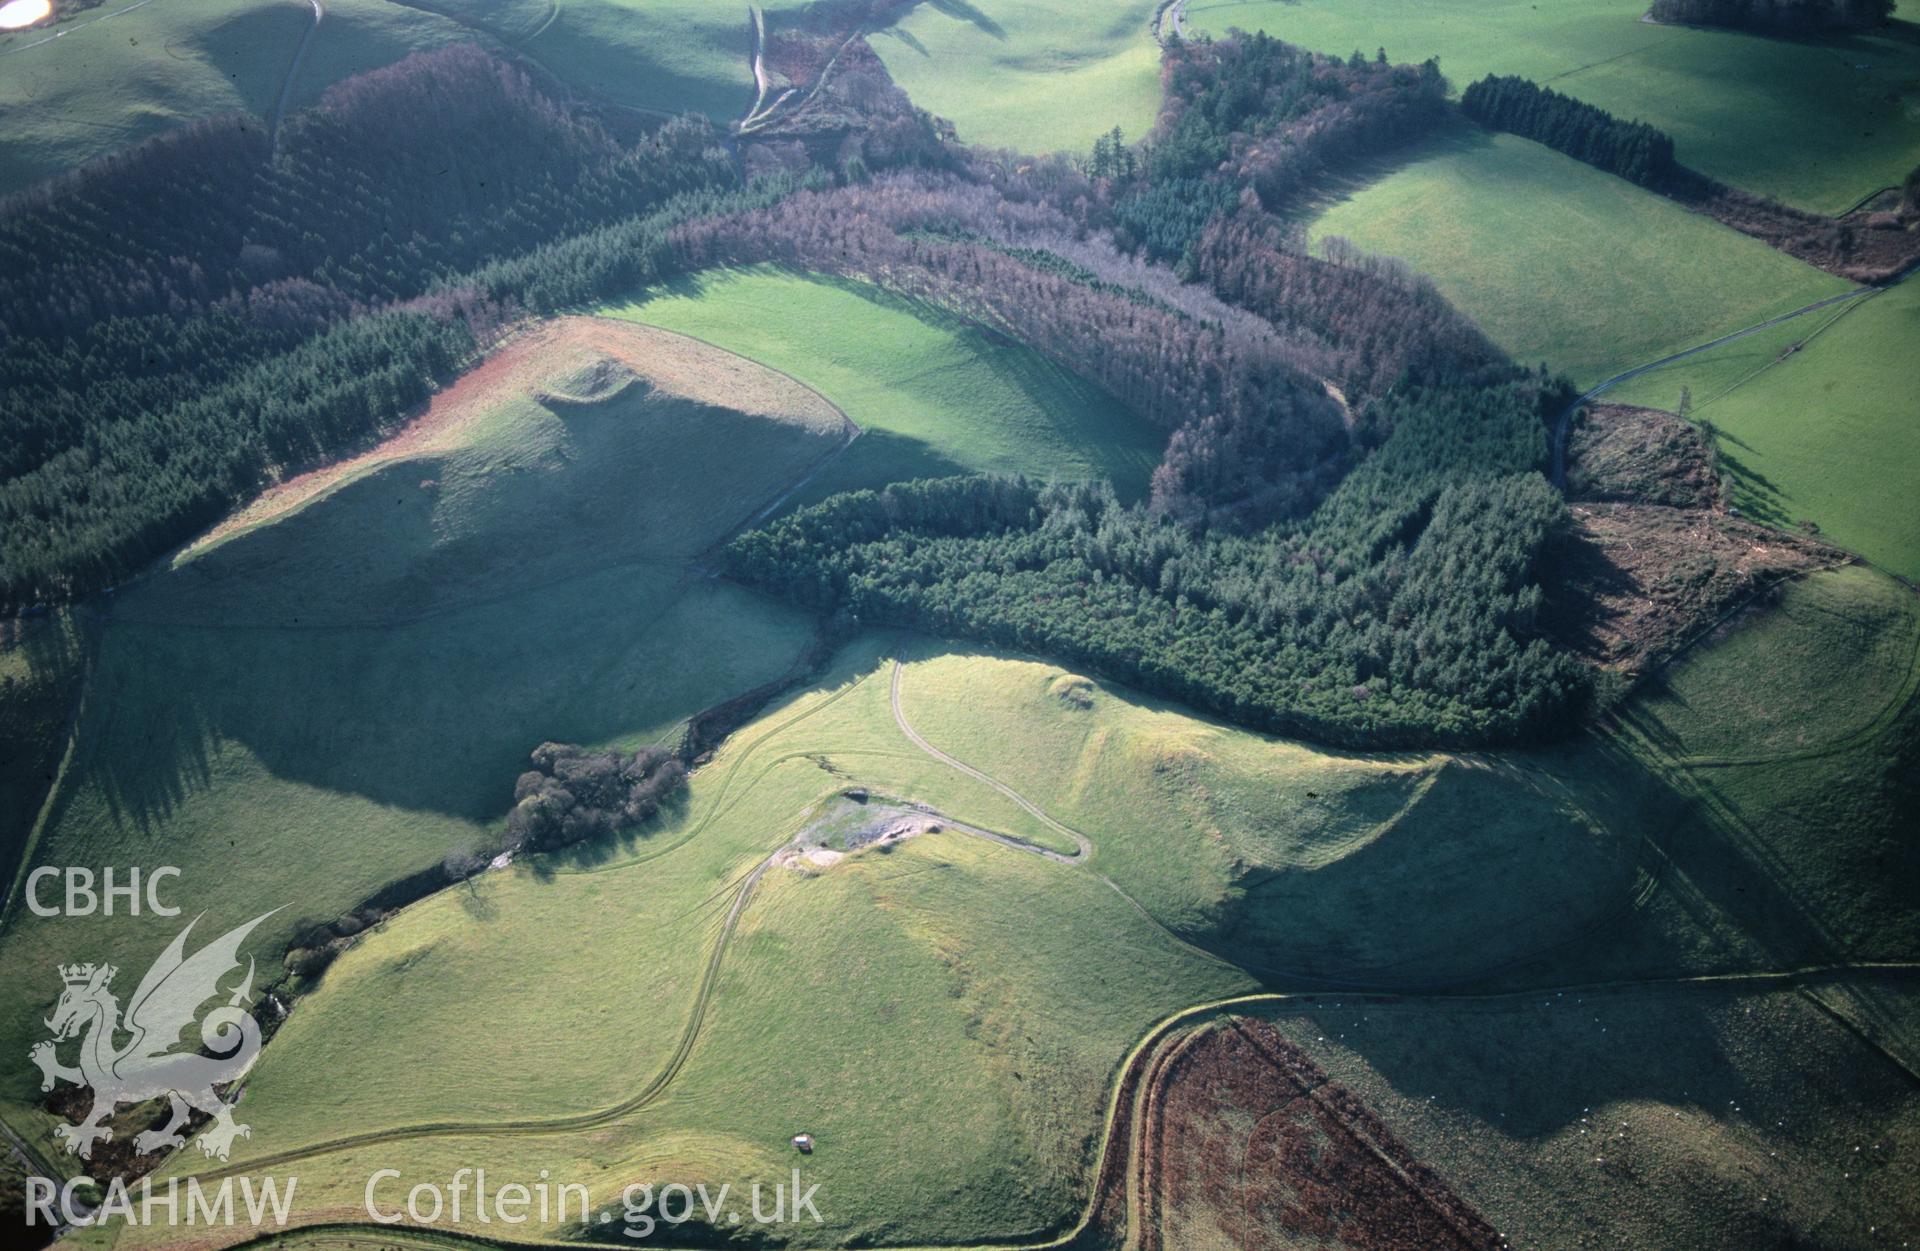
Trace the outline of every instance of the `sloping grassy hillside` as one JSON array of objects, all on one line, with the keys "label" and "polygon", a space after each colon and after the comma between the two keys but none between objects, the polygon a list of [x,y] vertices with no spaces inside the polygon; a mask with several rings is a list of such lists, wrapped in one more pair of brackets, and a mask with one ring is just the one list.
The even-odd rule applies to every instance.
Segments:
[{"label": "sloping grassy hillside", "polygon": [[[325,13],[289,86],[296,49],[314,24],[313,8],[286,0],[161,0],[144,5],[110,2],[50,27],[0,36],[0,104],[8,123],[0,138],[0,192],[13,190],[193,120],[238,110],[268,121],[285,89],[289,111],[313,104],[327,87],[343,78],[391,63],[414,51],[467,40],[526,56],[565,83],[615,104],[657,113],[701,112],[723,122],[742,116],[753,97],[746,6],[720,6],[701,0],[529,0],[428,0],[419,4],[379,0],[325,0]],[[801,0],[763,4],[772,22]]]},{"label": "sloping grassy hillside", "polygon": [[1463,123],[1407,156],[1393,171],[1332,204],[1310,225],[1314,237],[1344,236],[1367,250],[1401,257],[1434,279],[1445,294],[1521,362],[1545,362],[1583,385],[1838,292],[1850,285],[1635,186],[1516,136],[1487,134]]},{"label": "sloping grassy hillside", "polygon": [[[571,84],[612,101],[650,111],[704,113],[724,123],[744,116],[753,100],[754,88],[750,65],[751,37],[747,6],[714,4],[703,0],[564,0],[551,6],[552,16],[517,46]],[[806,0],[774,0],[761,6],[770,25],[779,23],[781,11],[802,8]]]},{"label": "sloping grassy hillside", "polygon": [[[300,41],[315,24],[310,6],[275,0],[160,0],[137,8],[115,2],[82,12],[66,23],[0,36],[0,110],[7,122],[0,134],[0,192],[9,192],[193,120],[238,111],[269,120],[280,97]],[[342,78],[391,63],[412,52],[470,38],[471,32],[438,15],[383,0],[327,0],[325,20],[314,35],[289,97],[289,109],[313,103],[325,87]]]},{"label": "sloping grassy hillside", "polygon": [[837,492],[905,479],[968,472],[1024,473],[1037,477],[1108,478],[1127,499],[1142,497],[1166,438],[1102,391],[1019,345],[929,305],[910,303],[867,285],[757,267],[706,274],[608,314],[690,334],[790,374],[833,400],[864,432],[847,453],[790,502],[797,507]]},{"label": "sloping grassy hillside", "polygon": [[1635,379],[1608,395],[1609,399],[1676,409],[1683,386],[1691,392],[1694,416],[1712,422],[1718,439],[1720,466],[1733,489],[1733,500],[1747,515],[1783,527],[1815,522],[1822,537],[1909,579],[1920,579],[1920,503],[1911,487],[1920,471],[1920,424],[1912,420],[1911,350],[1920,337],[1920,284],[1910,281],[1835,315],[1817,314]]},{"label": "sloping grassy hillside", "polygon": [[[816,686],[738,733],[695,778],[685,807],[602,863],[520,867],[441,894],[407,911],[345,955],[275,1041],[248,1087],[247,1114],[256,1132],[236,1149],[235,1168],[296,1168],[317,1209],[361,1193],[368,1150],[412,1173],[458,1158],[506,1177],[544,1167],[591,1184],[605,1203],[629,1180],[785,1180],[791,1133],[808,1130],[821,1144],[804,1171],[821,1184],[826,1225],[797,1232],[801,1245],[841,1245],[853,1238],[995,1237],[1068,1219],[1077,1208],[1115,1065],[1140,1032],[1189,1000],[1251,989],[1247,975],[1179,944],[1086,869],[948,830],[833,862],[754,869],[851,785],[927,803],[967,820],[1024,834],[1032,823],[997,792],[917,751],[891,721],[885,641],[855,643]],[[396,997],[409,1002],[409,1030],[379,1028]],[[307,1149],[370,1132],[384,1136],[308,1156]],[[488,1003],[485,1029],[471,1028],[473,1003]],[[940,1127],[941,1149],[924,1150],[928,1126]]]},{"label": "sloping grassy hillside", "polygon": [[[1612,731],[1558,750],[1484,759],[1334,755],[1213,725],[1037,662],[915,643],[896,672],[894,639],[856,640],[816,683],[729,739],[657,828],[601,856],[518,866],[428,899],[360,940],[291,1019],[251,1079],[244,1113],[255,1128],[228,1170],[298,1172],[308,1216],[356,1204],[372,1157],[419,1178],[483,1164],[500,1180],[551,1172],[589,1185],[604,1205],[629,1181],[748,1182],[787,1177],[789,1135],[814,1132],[820,1148],[801,1163],[832,1203],[798,1245],[1009,1238],[1068,1223],[1079,1210],[1115,1064],[1152,1023],[1184,1005],[1247,991],[1264,979],[1311,991],[1320,977],[1394,982],[1384,1001],[1348,989],[1279,1008],[1299,1042],[1358,1090],[1490,1218],[1557,1242],[1568,1220],[1631,1191],[1683,1203],[1700,1176],[1724,1177],[1663,1246],[1720,1229],[1826,1231],[1896,1210],[1864,1199],[1836,1227],[1821,1208],[1758,1209],[1739,1161],[1764,1158],[1785,1202],[1804,1205],[1831,1180],[1833,1145],[1909,1133],[1912,1103],[1876,1075],[1878,1061],[1769,977],[1818,975],[1844,1013],[1904,1021],[1884,993],[1840,968],[1910,952],[1919,915],[1897,889],[1915,870],[1889,840],[1915,799],[1910,778],[1885,762],[1911,758],[1918,607],[1880,574],[1854,568],[1815,576],[1787,590],[1782,608],[1695,650]],[[1842,711],[1877,691],[1881,715],[1755,740],[1753,766],[1707,756],[1729,726],[1766,718],[1756,688],[1799,655],[1831,652],[1826,696]],[[944,829],[834,860],[775,855],[852,790],[931,806]],[[1089,844],[1084,863],[973,837],[955,821],[1068,850],[1076,830]],[[1818,1090],[1786,1054],[1823,1056]],[[408,1030],[386,1028],[394,1001],[409,1004]],[[1596,1170],[1615,1151],[1630,1172]]]},{"label": "sloping grassy hillside", "polygon": [[[279,945],[459,847],[492,845],[528,752],[542,740],[639,742],[670,736],[680,719],[783,674],[807,646],[813,623],[778,606],[691,575],[686,562],[759,510],[843,441],[843,420],[816,396],[734,357],[639,327],[576,320],[511,347],[441,397],[422,424],[360,460],[290,486],[226,537],[118,597],[103,628],[76,751],[48,808],[32,864],[180,866],[180,905],[227,926],[281,907],[256,941],[263,968],[274,969]],[[54,993],[57,960],[149,961],[179,927],[163,918],[16,921],[24,906],[13,898],[0,955],[10,989],[0,1033],[24,1047]],[[13,1071],[6,1093],[22,1098],[26,1075]]]},{"label": "sloping grassy hillside", "polygon": [[871,39],[891,74],[918,105],[952,121],[962,142],[1029,152],[1085,152],[1100,135],[1119,125],[1131,140],[1150,130],[1160,103],[1158,47],[1149,34],[1154,0],[1097,0],[1092,4],[1061,0],[983,0],[977,3],[926,3]]},{"label": "sloping grassy hillside", "polygon": [[1660,26],[1640,21],[1647,7],[1637,0],[1316,0],[1196,0],[1187,8],[1187,28],[1195,31],[1260,30],[1314,50],[1341,55],[1384,45],[1393,61],[1418,61],[1435,56],[1457,89],[1489,73],[1526,76],[1627,118],[1641,119],[1673,134],[1681,161],[1730,183],[1818,212],[1840,212],[1874,189],[1898,183],[1920,158],[1920,77],[1914,70],[1920,27],[1905,19],[1873,33],[1826,39],[1771,38],[1725,30]]},{"label": "sloping grassy hillside", "polygon": [[1920,780],[1920,604],[1911,589],[1878,572],[1856,566],[1813,575],[1787,586],[1769,610],[1729,624],[1723,637],[1686,655],[1622,715],[1625,744],[1689,801],[1692,830],[1673,834],[1674,887],[1708,893],[1763,959],[1777,967],[1848,960],[1908,960],[1920,939],[1920,910],[1907,886],[1920,871],[1920,848],[1909,835]]},{"label": "sloping grassy hillside", "polygon": [[[1493,917],[1503,890],[1534,905],[1471,944],[1473,959],[1497,963],[1514,943],[1551,944],[1571,922],[1556,883],[1586,873],[1605,897],[1605,838],[1519,772],[1485,770],[1475,800],[1513,816],[1480,836],[1432,796],[1457,784],[1444,760],[1340,757],[1215,726],[1034,663],[978,654],[934,656],[908,664],[897,689],[901,709],[920,734],[1071,821],[1092,843],[1086,864],[1064,862],[946,830],[824,864],[761,864],[850,787],[929,804],[947,817],[1066,850],[1074,846],[988,784],[923,751],[895,722],[890,639],[854,643],[815,687],[742,730],[695,777],[686,808],[602,864],[518,868],[417,905],[346,955],[281,1034],[248,1087],[255,1132],[234,1167],[297,1168],[319,1198],[351,1195],[367,1151],[425,1172],[461,1153],[506,1170],[540,1164],[603,1186],[658,1176],[662,1157],[705,1178],[755,1178],[794,1131],[815,1132],[822,1146],[806,1167],[836,1199],[829,1225],[806,1240],[1000,1238],[1071,1219],[1115,1064],[1152,1022],[1188,1003],[1252,989],[1258,979],[1193,941],[1340,971],[1395,961],[1409,974],[1450,972],[1441,948]],[[397,996],[429,1043],[376,1026]],[[1384,839],[1411,863],[1382,874],[1364,851]],[[1293,873],[1288,898],[1249,900],[1249,884]],[[462,1029],[476,1001],[488,1003],[487,1030]],[[607,951],[648,953],[607,971]],[[576,1059],[546,1064],[538,1057],[560,1047]],[[925,1149],[927,1126],[941,1127],[940,1149]],[[1536,870],[1523,889],[1515,864]]]}]

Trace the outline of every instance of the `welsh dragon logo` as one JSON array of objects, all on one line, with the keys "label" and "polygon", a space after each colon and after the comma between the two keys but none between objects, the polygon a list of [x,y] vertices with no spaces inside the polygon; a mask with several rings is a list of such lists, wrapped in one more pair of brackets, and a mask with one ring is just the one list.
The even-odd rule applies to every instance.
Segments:
[{"label": "welsh dragon logo", "polygon": [[[235,1138],[250,1136],[250,1128],[233,1120],[232,1107],[214,1090],[243,1076],[263,1046],[258,1022],[241,1006],[250,1000],[255,967],[249,958],[245,978],[221,1004],[200,1017],[200,1007],[220,994],[219,982],[239,966],[238,949],[246,937],[270,912],[224,934],[188,956],[184,948],[197,920],[190,922],[147,971],[130,998],[123,1022],[119,1000],[110,988],[117,970],[111,965],[58,966],[64,988],[47,1026],[54,1038],[34,1045],[28,1056],[43,1072],[42,1091],[51,1091],[58,1080],[92,1089],[93,1101],[87,1118],[78,1125],[59,1125],[54,1132],[69,1153],[90,1159],[96,1142],[111,1137],[103,1123],[117,1106],[167,1095],[172,1109],[166,1126],[138,1134],[134,1145],[141,1155],[184,1143],[191,1107],[214,1118],[198,1141],[206,1156],[226,1161]],[[60,1044],[81,1036],[77,1068],[60,1063],[56,1052]],[[198,1018],[203,1054],[181,1049],[182,1035]]]}]

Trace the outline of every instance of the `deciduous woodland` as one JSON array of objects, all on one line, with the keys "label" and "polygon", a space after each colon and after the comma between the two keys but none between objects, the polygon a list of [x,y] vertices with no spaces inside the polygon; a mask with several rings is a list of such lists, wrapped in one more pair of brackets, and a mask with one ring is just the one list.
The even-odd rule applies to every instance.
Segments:
[{"label": "deciduous woodland", "polygon": [[[13,262],[0,290],[9,374],[0,590],[13,605],[80,594],[123,578],[280,474],[386,430],[518,318],[640,288],[671,273],[766,260],[881,285],[990,325],[1095,382],[1169,434],[1148,503],[1125,509],[1103,485],[917,484],[825,504],[734,545],[733,572],[828,610],[1006,641],[1064,656],[1253,724],[1353,744],[1467,743],[1537,731],[1569,716],[1581,701],[1582,669],[1538,636],[1539,558],[1565,511],[1541,476],[1544,419],[1568,398],[1564,386],[1515,367],[1419,277],[1336,244],[1316,257],[1275,213],[1325,169],[1422,132],[1448,108],[1438,66],[1313,55],[1262,35],[1172,44],[1165,57],[1166,103],[1155,132],[1135,147],[1109,135],[1088,160],[1016,160],[960,148],[885,82],[842,81],[824,107],[783,131],[777,117],[735,160],[705,122],[679,120],[630,141],[554,100],[523,73],[467,47],[429,54],[345,83],[285,127],[277,150],[235,121],[147,145],[5,207],[0,242]],[[111,227],[163,179],[188,188],[136,243]]]}]

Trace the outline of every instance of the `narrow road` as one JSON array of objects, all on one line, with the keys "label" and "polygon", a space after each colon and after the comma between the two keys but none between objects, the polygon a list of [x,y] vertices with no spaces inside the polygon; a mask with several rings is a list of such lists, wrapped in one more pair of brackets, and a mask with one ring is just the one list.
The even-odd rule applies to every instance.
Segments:
[{"label": "narrow road", "polygon": [[1156,42],[1164,46],[1170,37],[1185,37],[1183,26],[1184,13],[1188,0],[1164,0],[1155,11],[1151,25],[1152,35]]},{"label": "narrow road", "polygon": [[1628,370],[1605,380],[1577,398],[1557,417],[1552,438],[1552,464],[1551,481],[1557,487],[1564,487],[1566,441],[1572,421],[1580,408],[1603,393],[1623,383],[1679,361],[1774,327],[1807,314],[1838,304],[1870,297],[1888,289],[1883,286],[1868,286],[1835,295]]}]

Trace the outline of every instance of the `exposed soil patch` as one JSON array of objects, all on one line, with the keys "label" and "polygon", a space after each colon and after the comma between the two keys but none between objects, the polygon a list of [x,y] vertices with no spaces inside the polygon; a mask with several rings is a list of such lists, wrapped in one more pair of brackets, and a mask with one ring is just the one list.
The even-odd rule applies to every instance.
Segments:
[{"label": "exposed soil patch", "polygon": [[831,867],[845,857],[872,848],[885,849],[906,839],[941,831],[947,823],[927,810],[872,798],[857,798],[843,794],[830,802],[822,813],[796,836],[792,843],[773,858],[776,865],[797,870]]},{"label": "exposed soil patch", "polygon": [[1141,1132],[1138,1245],[1145,1251],[1216,1245],[1264,1251],[1307,1245],[1415,1251],[1499,1247],[1499,1235],[1481,1215],[1413,1154],[1355,1094],[1331,1080],[1269,1021],[1231,1018],[1197,1031],[1166,1052],[1153,1071]]},{"label": "exposed soil patch", "polygon": [[1841,555],[1812,539],[1789,535],[1743,520],[1725,508],[1708,443],[1691,424],[1661,410],[1596,404],[1577,422],[1569,436],[1567,490],[1574,527],[1552,551],[1543,624],[1558,641],[1603,667],[1635,676],[1667,658],[1758,589],[1792,573],[1838,561]]}]

